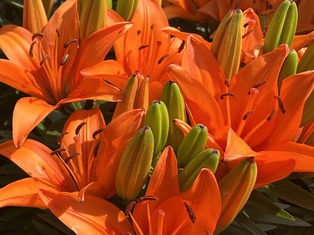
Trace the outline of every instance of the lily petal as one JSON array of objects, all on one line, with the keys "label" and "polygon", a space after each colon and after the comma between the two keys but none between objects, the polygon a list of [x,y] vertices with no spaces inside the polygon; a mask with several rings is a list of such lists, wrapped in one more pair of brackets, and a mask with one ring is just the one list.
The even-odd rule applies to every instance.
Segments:
[{"label": "lily petal", "polygon": [[86,234],[86,232],[97,235],[110,234],[125,234],[133,232],[132,226],[122,211],[108,201],[95,197],[86,195],[83,203],[79,202],[77,193],[66,193],[54,192],[42,189],[38,191],[40,196],[46,205],[52,212],[56,216],[65,224],[77,234]]},{"label": "lily petal", "polygon": [[[196,216],[196,221],[194,225],[184,229],[187,234],[200,234],[207,230],[211,234],[213,234],[217,223],[220,216],[221,208],[221,199],[218,185],[215,177],[211,171],[207,169],[202,169],[199,175],[196,179],[192,187],[187,191],[182,194],[182,198],[187,201],[189,205],[193,210]],[[207,218],[210,214],[210,219]]]},{"label": "lily petal", "polygon": [[27,136],[31,131],[35,127],[46,117],[53,111],[58,107],[50,105],[43,100],[36,98],[28,97],[24,97],[19,100],[16,104],[13,113],[13,139],[16,146],[19,147],[23,144]]},{"label": "lily petal", "polygon": [[[54,184],[56,188],[66,191],[73,191],[77,189],[71,177],[57,157],[51,154],[52,151],[47,147],[41,143],[31,139],[28,139],[18,150],[16,148],[12,141],[3,142],[0,146],[0,154],[6,157],[12,161],[33,178],[42,179],[50,182]],[[35,147],[36,151],[33,151]]]},{"label": "lily petal", "polygon": [[33,33],[37,33],[42,32],[42,30],[47,23],[47,17],[43,4],[44,3],[40,0],[25,0],[24,2],[23,15],[23,27],[27,29],[31,32]]},{"label": "lily petal", "polygon": [[43,188],[50,190],[57,190],[53,184],[46,180],[33,178],[26,178],[16,181],[15,181],[0,189],[0,208],[7,206],[23,206],[30,207],[45,208],[46,206],[38,195],[38,189]]}]

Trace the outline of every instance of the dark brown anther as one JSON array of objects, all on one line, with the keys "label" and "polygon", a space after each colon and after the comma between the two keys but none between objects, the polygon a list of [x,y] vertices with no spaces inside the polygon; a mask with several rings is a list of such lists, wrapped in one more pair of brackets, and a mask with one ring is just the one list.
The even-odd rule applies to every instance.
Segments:
[{"label": "dark brown anther", "polygon": [[69,54],[66,54],[60,63],[60,66],[62,66],[69,60],[70,56]]},{"label": "dark brown anther", "polygon": [[55,150],[50,153],[50,155],[55,155],[65,151],[67,150],[64,148],[59,148]]},{"label": "dark brown anther", "polygon": [[277,111],[276,107],[275,109],[274,107],[271,112],[267,118],[267,121],[270,121],[274,116]]},{"label": "dark brown anther", "polygon": [[158,62],[156,63],[161,64],[164,59],[170,55],[168,54],[164,54],[158,61]]},{"label": "dark brown anther", "polygon": [[136,204],[144,201],[151,200],[158,200],[158,198],[154,196],[143,196],[141,197],[140,197],[135,200],[130,202],[128,206],[126,207],[125,212],[125,216],[129,217],[130,212],[131,212]]},{"label": "dark brown anther", "polygon": [[58,135],[57,141],[57,144],[60,145],[61,145],[61,141],[63,137],[67,134],[70,134],[67,132],[62,133],[59,137]]},{"label": "dark brown anther", "polygon": [[36,43],[36,41],[33,41],[30,46],[29,53],[30,57],[33,57],[33,50],[34,46]]},{"label": "dark brown anther", "polygon": [[56,29],[57,36],[60,37],[60,33],[58,29]]},{"label": "dark brown anther", "polygon": [[137,202],[135,201],[131,201],[126,208],[124,212],[125,216],[129,218],[129,215],[130,213],[133,209]]},{"label": "dark brown anther", "polygon": [[266,81],[262,81],[258,83],[253,86],[253,88],[257,88],[266,83]]},{"label": "dark brown anther", "polygon": [[196,222],[196,216],[192,208],[185,202],[184,201],[184,205],[190,218],[193,224],[194,223]]},{"label": "dark brown anther", "polygon": [[249,111],[243,115],[242,119],[244,120],[248,120],[247,119],[250,115],[254,113],[254,110],[251,110]]},{"label": "dark brown anther", "polygon": [[63,46],[65,48],[66,48],[71,44],[75,42],[77,42],[77,40],[76,39],[72,39],[72,40],[66,42]]},{"label": "dark brown anther", "polygon": [[284,114],[286,111],[284,107],[284,105],[282,99],[281,100],[280,96],[276,96],[273,98],[276,98],[278,100],[280,111]]},{"label": "dark brown anther", "polygon": [[184,48],[185,44],[185,40],[182,40],[182,41],[178,49],[178,53],[180,53]]},{"label": "dark brown anther", "polygon": [[228,92],[226,93],[224,93],[220,95],[220,98],[221,100],[225,98],[223,97],[230,96],[234,98],[236,98],[236,95],[232,93]]},{"label": "dark brown anther", "polygon": [[139,50],[141,50],[145,48],[149,47],[149,45],[141,45],[139,48]]},{"label": "dark brown anther", "polygon": [[151,31],[152,30],[154,29],[154,25],[153,23],[150,27]]},{"label": "dark brown anther", "polygon": [[75,133],[77,136],[79,132],[84,125],[86,125],[86,122],[81,122],[83,123],[79,124],[75,131]]},{"label": "dark brown anther", "polygon": [[36,33],[32,35],[32,41],[36,38],[43,38],[43,34],[41,33]]},{"label": "dark brown anther", "polygon": [[94,154],[94,157],[97,157],[99,150],[99,146],[100,148],[101,141],[98,141],[95,146],[93,154]]},{"label": "dark brown anther", "polygon": [[67,163],[72,159],[78,156],[80,154],[78,153],[74,153],[70,155],[65,159],[64,158],[65,163]]},{"label": "dark brown anther", "polygon": [[229,89],[230,85],[230,81],[227,79],[225,79],[224,84],[224,86],[225,84],[227,88],[228,87]]},{"label": "dark brown anther", "polygon": [[251,29],[249,30],[245,33],[242,35],[242,39],[243,39],[249,35],[249,34],[253,32],[253,30]]},{"label": "dark brown anther", "polygon": [[140,35],[141,34],[141,30],[139,28],[136,33],[138,34],[136,35]]},{"label": "dark brown anther", "polygon": [[45,62],[48,57],[48,54],[45,54],[40,63],[40,66],[42,66],[44,62]]},{"label": "dark brown anther", "polygon": [[243,27],[246,28],[249,24],[249,22],[245,22],[247,23],[244,23]]},{"label": "dark brown anther", "polygon": [[159,46],[163,45],[162,44],[162,41],[158,40],[157,42],[156,40],[156,45]]},{"label": "dark brown anther", "polygon": [[95,131],[94,132],[92,136],[93,136],[93,139],[96,139],[97,135],[103,131],[104,131],[104,128],[101,128]]}]

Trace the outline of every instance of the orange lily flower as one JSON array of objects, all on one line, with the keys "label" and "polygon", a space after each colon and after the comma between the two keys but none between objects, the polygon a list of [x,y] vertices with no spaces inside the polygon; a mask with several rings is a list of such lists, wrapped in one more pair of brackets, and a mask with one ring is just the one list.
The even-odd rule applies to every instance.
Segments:
[{"label": "orange lily flower", "polygon": [[78,193],[70,193],[54,192],[42,189],[40,189],[39,194],[44,203],[51,211],[54,215],[77,234],[86,234],[87,232],[94,235],[115,234],[134,234],[131,224],[122,211],[108,201],[92,196],[86,196],[84,203],[77,201]]},{"label": "orange lily flower", "polygon": [[[131,21],[133,23],[133,27],[125,34],[117,40],[114,45],[116,57],[116,59],[123,67],[126,75],[124,82],[120,82],[116,79],[108,80],[113,84],[123,89],[128,77],[129,77],[137,71],[141,75],[145,77],[150,75],[150,100],[158,99],[163,86],[169,79],[165,72],[168,65],[172,63],[180,63],[181,59],[181,52],[184,46],[181,40],[177,38],[172,38],[167,34],[162,31],[162,28],[168,26],[168,21],[161,7],[156,0],[139,0],[136,11],[135,11]],[[90,77],[108,73],[108,68],[105,61],[98,65],[83,71],[83,75]]]},{"label": "orange lily flower", "polygon": [[[216,180],[212,172],[206,168],[202,170],[190,189],[182,193],[179,192],[178,177],[178,173],[176,157],[171,147],[166,147],[158,161],[149,183],[145,196],[141,199],[136,201],[138,202],[135,206],[134,213],[129,213],[132,218],[135,230],[137,234],[182,234],[184,230],[184,234],[203,234],[201,233],[213,234],[220,215],[221,206],[221,202],[219,190]],[[153,198],[158,200],[144,200]]]},{"label": "orange lily flower", "polygon": [[27,138],[26,142],[17,150],[12,141],[8,141],[0,145],[0,153],[12,161],[27,173],[30,177],[16,181],[0,189],[0,207],[11,206],[46,207],[38,195],[38,189],[46,189],[50,191],[72,192],[79,191],[79,200],[84,201],[85,194],[106,198],[112,196],[115,192],[115,173],[117,169],[120,157],[128,140],[132,137],[139,128],[144,114],[144,110],[132,110],[124,113],[114,119],[106,126],[104,122],[103,117],[99,109],[95,108],[94,110],[79,110],[73,113],[66,122],[63,132],[59,140],[61,145],[59,149],[53,151],[41,143]]},{"label": "orange lily flower", "polygon": [[314,30],[314,14],[312,4],[313,2],[309,0],[298,0],[294,1],[298,4],[298,10],[299,14],[298,21],[297,32],[301,34],[308,33],[309,33]]},{"label": "orange lily flower", "polygon": [[0,72],[0,81],[32,96],[23,98],[18,101],[15,107],[13,117],[13,139],[16,146],[20,147],[29,133],[34,127],[54,110],[63,104],[89,99],[115,101],[119,101],[123,99],[123,95],[119,89],[107,83],[100,79],[85,79],[81,76],[80,71],[85,68],[89,67],[102,61],[110,49],[114,41],[129,28],[132,27],[130,23],[122,22],[99,30],[83,40],[79,43],[79,25],[78,21],[76,0],[68,0],[58,8],[45,27],[42,33],[33,34],[24,28],[12,25],[3,26],[0,30],[0,47],[10,60],[0,60],[1,71]]},{"label": "orange lily flower", "polygon": [[[304,172],[314,170],[313,165],[314,160],[313,155],[314,148],[310,146],[293,142],[298,130],[302,116],[302,110],[307,97],[311,94],[314,84],[314,72],[312,71],[290,76],[283,81],[279,97],[277,84],[277,80],[281,67],[288,52],[288,47],[283,44],[272,52],[260,56],[241,69],[230,81],[226,81],[217,61],[207,48],[193,37],[187,44],[186,52],[193,50],[196,58],[207,58],[206,65],[201,59],[197,60],[183,56],[182,67],[171,65],[168,71],[173,80],[178,83],[185,97],[192,124],[201,123],[207,127],[211,135],[210,139],[224,151],[221,155],[227,167],[220,173],[235,165],[242,157],[254,156],[258,166],[258,174],[256,187],[278,180],[288,175],[291,171]],[[224,167],[221,163],[220,170]],[[280,168],[281,163],[284,167]]]}]

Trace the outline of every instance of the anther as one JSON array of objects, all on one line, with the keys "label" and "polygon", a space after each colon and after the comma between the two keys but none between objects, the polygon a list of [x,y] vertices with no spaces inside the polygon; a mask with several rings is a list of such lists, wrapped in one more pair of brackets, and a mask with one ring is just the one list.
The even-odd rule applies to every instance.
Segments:
[{"label": "anther", "polygon": [[101,143],[100,139],[96,144],[94,150],[93,155],[94,153],[94,157],[97,157],[99,149]]},{"label": "anther", "polygon": [[178,53],[180,53],[184,48],[185,44],[185,40],[183,40],[180,45],[178,49]]},{"label": "anther", "polygon": [[257,88],[266,83],[266,81],[262,81],[258,83],[253,86],[253,88]]},{"label": "anther", "polygon": [[32,41],[36,38],[38,37],[43,38],[43,34],[41,33],[36,33],[32,35]]},{"label": "anther", "polygon": [[153,23],[150,27],[151,31],[152,30],[154,29],[154,25]]},{"label": "anther", "polygon": [[76,39],[72,39],[72,40],[66,42],[63,46],[65,48],[66,48],[71,44],[75,42],[77,42],[77,40]]},{"label": "anther", "polygon": [[230,81],[227,79],[225,79],[224,84],[224,86],[225,84],[227,88],[228,87],[229,89],[230,85]]},{"label": "anther", "polygon": [[158,61],[158,62],[156,63],[161,64],[164,59],[170,55],[168,54],[164,54]]},{"label": "anther", "polygon": [[93,139],[96,139],[97,135],[103,131],[104,131],[104,128],[101,128],[95,131],[94,132],[92,136],[93,136]]},{"label": "anther", "polygon": [[250,115],[254,113],[254,110],[251,110],[249,111],[243,115],[242,119],[245,121],[246,119],[247,121],[247,119]]},{"label": "anther", "polygon": [[48,54],[45,54],[40,63],[40,66],[42,66],[44,62],[45,62],[48,57]]},{"label": "anther", "polygon": [[157,42],[156,40],[156,45],[159,46],[163,45],[162,44],[162,41],[158,40]]},{"label": "anther", "polygon": [[70,134],[67,132],[62,133],[59,137],[58,135],[57,142],[59,146],[61,143],[62,138],[67,134]]},{"label": "anther", "polygon": [[243,26],[245,29],[249,24],[249,22],[246,22]]},{"label": "anther", "polygon": [[33,57],[33,50],[34,46],[36,43],[36,41],[33,41],[30,46],[29,53],[30,57]]},{"label": "anther", "polygon": [[249,30],[245,33],[242,35],[242,39],[243,39],[249,35],[249,34],[253,32],[253,30],[251,29]]},{"label": "anther", "polygon": [[70,56],[69,54],[66,54],[60,63],[60,66],[62,66],[69,60]]},{"label": "anther", "polygon": [[64,162],[65,160],[65,163],[67,163],[72,159],[78,156],[80,154],[78,153],[74,153],[70,155],[66,158],[65,158]]},{"label": "anther", "polygon": [[192,208],[185,202],[184,201],[184,205],[190,218],[193,224],[194,223],[196,222],[196,216]]},{"label": "anther", "polygon": [[60,33],[58,29],[56,29],[57,36],[60,37]]},{"label": "anther", "polygon": [[236,95],[234,93],[226,92],[228,93],[224,93],[220,95],[220,98],[221,100],[225,98],[223,97],[230,96],[234,98],[236,98]]},{"label": "anther", "polygon": [[282,99],[281,100],[280,96],[276,96],[273,98],[276,98],[278,100],[280,111],[284,114],[286,111],[284,107],[284,105]]},{"label": "anther", "polygon": [[151,200],[158,200],[158,198],[154,196],[142,196],[135,200],[130,202],[126,208],[124,213],[125,215],[125,216],[129,217],[130,212],[131,212],[136,204],[144,201]]},{"label": "anther", "polygon": [[77,136],[79,132],[84,125],[86,125],[86,122],[82,122],[82,123],[78,125],[75,131],[75,133]]},{"label": "anther", "polygon": [[137,30],[137,35],[140,35],[141,34],[141,30],[139,30],[141,29]]},{"label": "anther", "polygon": [[274,107],[271,112],[267,118],[267,121],[270,121],[274,116],[277,111],[276,107],[275,109]]},{"label": "anther", "polygon": [[145,48],[149,47],[149,45],[141,45],[139,48],[139,50],[141,50]]},{"label": "anther", "polygon": [[64,148],[59,148],[55,150],[50,153],[50,155],[55,155],[62,152],[66,151],[66,149]]}]

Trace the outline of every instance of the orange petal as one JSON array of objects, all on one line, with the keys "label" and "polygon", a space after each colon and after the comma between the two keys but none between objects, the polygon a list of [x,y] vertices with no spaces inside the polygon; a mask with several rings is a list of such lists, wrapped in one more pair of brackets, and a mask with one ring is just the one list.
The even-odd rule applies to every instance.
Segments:
[{"label": "orange petal", "polygon": [[282,143],[275,142],[271,145],[273,146],[268,146],[267,151],[264,152],[273,153],[273,157],[269,157],[268,161],[271,162],[275,157],[277,161],[278,160],[292,159],[295,160],[295,167],[293,171],[296,172],[314,172],[314,147],[305,144],[301,144],[290,141],[290,142],[282,144]]},{"label": "orange petal", "polygon": [[115,206],[109,202],[99,198],[91,196],[85,196],[85,202],[79,203],[77,193],[61,193],[49,191],[43,189],[39,190],[39,194],[44,202],[54,215],[77,234],[84,234],[88,231],[89,234],[97,235],[110,234],[122,234],[133,233],[132,225],[125,216],[123,212]]},{"label": "orange petal", "polygon": [[47,180],[48,181],[55,185],[55,188],[59,188],[61,190],[68,191],[75,190],[76,188],[72,178],[57,157],[57,156],[51,154],[52,151],[47,147],[41,143],[31,139],[28,139],[18,150],[16,148],[12,141],[3,142],[0,146],[0,154],[1,154],[11,160],[29,175],[34,178]]},{"label": "orange petal", "polygon": [[[184,231],[190,231],[186,234],[200,234],[207,230],[211,234],[213,234],[217,223],[220,216],[221,208],[221,198],[219,188],[215,177],[211,171],[207,169],[202,169],[199,175],[196,179],[192,187],[187,191],[182,194],[182,198],[187,201],[189,205],[193,210],[196,216],[196,220],[195,224],[187,227]],[[210,214],[210,219],[207,218]]]},{"label": "orange petal", "polygon": [[[133,27],[122,37],[115,42],[115,50],[117,61],[122,64],[129,75],[137,71],[138,71],[145,76],[153,72],[158,60],[164,55],[168,48],[170,37],[159,30],[164,26],[168,26],[168,21],[160,5],[155,0],[139,0],[136,10],[132,18]],[[141,46],[145,46],[145,48],[139,49]]]},{"label": "orange petal", "polygon": [[273,154],[268,157],[270,158],[274,158],[274,160],[272,161],[264,162],[264,157],[266,160],[267,156],[259,156],[259,154],[255,157],[258,167],[258,173],[254,188],[258,188],[271,183],[282,179],[288,176],[294,170],[295,166],[295,160],[286,158],[282,160],[276,159],[278,155],[285,155],[284,151],[283,153],[278,153],[275,155]]},{"label": "orange petal", "polygon": [[45,90],[39,88],[31,81],[35,80],[31,73],[27,72],[24,68],[13,62],[9,60],[0,59],[0,68],[1,66],[0,75],[0,81],[18,90],[30,95],[37,97],[44,98],[48,96],[44,95],[45,91]]},{"label": "orange petal", "polygon": [[[33,59],[30,59],[29,51],[32,40],[32,33],[25,29],[21,27],[12,25],[4,25],[0,30],[0,46],[3,51],[9,60],[19,65],[29,71],[34,72],[40,69],[38,60],[35,56]],[[1,68],[5,68],[2,65]]]},{"label": "orange petal", "polygon": [[184,95],[184,97],[196,123],[201,123],[207,126],[209,132],[214,135],[218,135],[224,126],[224,119],[217,102],[214,98],[200,82],[196,80],[191,78],[189,74],[182,68],[176,65],[170,65],[167,71],[170,76],[179,86]]},{"label": "orange petal", "polygon": [[[254,118],[248,118],[245,122],[246,129],[245,132],[249,132],[254,127],[263,119],[267,117],[276,103],[274,96],[278,95],[277,79],[282,65],[288,53],[288,49],[287,45],[281,45],[271,52],[258,57],[247,65],[237,73],[235,77],[231,79],[229,91],[236,95],[236,99],[230,99],[230,107],[232,119],[232,126],[235,131],[238,129],[239,124],[243,118],[244,114],[248,112],[246,104],[253,98],[249,94],[250,89],[262,82],[267,82],[258,87],[259,92],[254,101]],[[270,128],[263,128],[263,132],[258,134],[257,139],[262,134],[269,132]],[[271,124],[273,122],[266,122]]]},{"label": "orange petal", "polygon": [[86,195],[89,195],[94,196],[99,198],[103,198],[105,195],[105,189],[102,184],[96,181],[90,183],[81,189],[78,195],[80,202],[84,203]]},{"label": "orange petal", "polygon": [[37,98],[25,97],[18,100],[15,106],[13,114],[13,139],[16,146],[19,147],[23,144],[26,138],[31,131],[46,117],[53,111],[58,107],[50,105],[43,100]]},{"label": "orange petal", "polygon": [[[287,141],[294,139],[298,131],[299,125],[300,127],[302,117],[304,104],[308,97],[312,93],[314,86],[314,72],[312,71],[293,75],[283,80],[281,91],[281,97],[285,112],[286,113],[278,112],[275,126],[273,132],[268,140],[269,142],[286,140]],[[312,113],[313,108],[309,108]]]},{"label": "orange petal", "polygon": [[[186,71],[190,73],[192,79],[199,80],[207,89],[210,94],[215,97],[219,96],[225,89],[224,80],[225,82],[225,76],[217,60],[206,45],[205,46],[204,40],[200,40],[192,36],[187,38],[186,47],[182,61],[182,66]],[[212,68],[216,69],[209,69],[209,65]],[[203,59],[206,58],[206,60]]]},{"label": "orange petal", "polygon": [[53,184],[46,180],[41,179],[41,180],[33,178],[25,178],[20,180],[15,181],[0,189],[0,207],[11,206],[35,207],[41,208],[45,208],[46,206],[38,195],[38,191],[41,187],[50,190],[57,190]]},{"label": "orange petal", "polygon": [[[97,100],[103,100],[116,102],[117,101],[121,101],[124,97],[120,89],[100,79],[91,79],[87,78],[82,80],[79,84],[68,96],[68,98],[64,99],[58,103],[65,103],[76,102],[88,99]],[[110,76],[112,75],[108,75],[106,76]]]},{"label": "orange petal", "polygon": [[[110,26],[106,27],[95,32],[88,37],[84,39],[80,45],[79,51],[77,55],[76,64],[73,66],[76,66],[75,69],[72,68],[73,71],[77,71],[79,72],[83,69],[94,65],[103,61],[105,57],[113,45],[114,42],[132,26],[132,24],[127,22],[120,22]],[[77,79],[70,83],[72,83],[74,87],[81,81]]]}]

